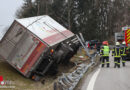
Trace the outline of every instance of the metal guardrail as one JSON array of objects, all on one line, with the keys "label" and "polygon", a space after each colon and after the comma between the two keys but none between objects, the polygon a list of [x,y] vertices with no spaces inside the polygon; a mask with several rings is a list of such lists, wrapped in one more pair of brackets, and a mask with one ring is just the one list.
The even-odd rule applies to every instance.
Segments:
[{"label": "metal guardrail", "polygon": [[[90,55],[88,48],[84,45],[83,41],[85,40],[84,40],[82,35],[80,35],[81,36],[81,39],[80,38],[78,35],[76,35],[83,48],[85,49],[86,53],[87,56],[89,56],[91,60],[91,63],[89,65],[86,65],[86,64],[80,64],[80,65],[77,65],[77,69],[71,73],[65,74],[63,73],[63,75],[61,77],[58,78],[58,81],[54,83],[54,90],[73,90],[76,86],[78,84],[79,81],[87,71],[89,67],[91,67],[95,62],[94,62],[94,58],[96,56],[96,53],[93,54],[93,55]],[[81,40],[82,38],[83,40]]]},{"label": "metal guardrail", "polygon": [[76,35],[78,39],[85,51],[87,56],[91,57],[91,56],[88,49],[83,42],[78,35]]},{"label": "metal guardrail", "polygon": [[[88,68],[92,66],[94,63],[95,62],[91,62],[89,65],[83,64],[81,64],[77,66],[78,68],[74,71],[72,73],[64,74],[64,72],[62,76],[58,78],[58,81],[54,83],[54,90],[73,90],[76,86],[81,78],[82,78],[85,73],[86,71],[87,73]],[[94,59],[93,57],[92,59]]]}]

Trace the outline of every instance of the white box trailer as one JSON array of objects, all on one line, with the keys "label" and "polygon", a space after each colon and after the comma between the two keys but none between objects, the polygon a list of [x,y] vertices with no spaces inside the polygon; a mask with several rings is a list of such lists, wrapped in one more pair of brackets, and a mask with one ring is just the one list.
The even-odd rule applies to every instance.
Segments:
[{"label": "white box trailer", "polygon": [[62,62],[66,63],[67,62],[68,62],[71,57],[75,54],[79,47],[79,42],[77,38],[72,32],[68,30],[64,27],[58,23],[50,17],[46,15],[41,16],[34,17],[19,19],[15,20],[11,26],[2,39],[0,45],[0,56],[4,59],[11,65],[16,69],[22,74],[26,77],[29,77],[35,80],[39,80],[40,78],[41,77],[47,73],[55,73],[57,70],[58,64]]}]

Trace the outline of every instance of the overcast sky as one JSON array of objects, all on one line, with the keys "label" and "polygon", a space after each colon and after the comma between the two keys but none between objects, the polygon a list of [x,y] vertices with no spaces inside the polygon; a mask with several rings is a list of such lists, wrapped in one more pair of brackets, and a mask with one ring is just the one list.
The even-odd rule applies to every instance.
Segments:
[{"label": "overcast sky", "polygon": [[23,2],[23,0],[1,0],[0,5],[0,27],[2,28],[1,24],[2,25],[6,26],[10,26],[10,25],[14,20],[16,18],[15,14],[17,9],[18,9],[22,6]]},{"label": "overcast sky", "polygon": [[17,10],[18,9],[22,6],[23,2],[23,0],[1,0],[0,5],[0,41],[6,32],[8,27],[10,27],[10,26],[16,17],[15,14]]}]

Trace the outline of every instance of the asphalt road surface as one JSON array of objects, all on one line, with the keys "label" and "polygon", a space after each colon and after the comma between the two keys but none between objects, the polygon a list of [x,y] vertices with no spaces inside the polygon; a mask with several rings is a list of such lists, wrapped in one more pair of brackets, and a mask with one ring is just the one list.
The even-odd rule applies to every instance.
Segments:
[{"label": "asphalt road surface", "polygon": [[101,66],[100,66],[93,72],[87,77],[82,87],[81,86],[81,90],[130,90],[130,61],[127,61],[126,63],[126,67],[122,67],[122,62],[121,64],[121,68],[114,68],[114,64],[113,57],[110,56],[110,68],[105,68],[107,67],[101,68]]}]

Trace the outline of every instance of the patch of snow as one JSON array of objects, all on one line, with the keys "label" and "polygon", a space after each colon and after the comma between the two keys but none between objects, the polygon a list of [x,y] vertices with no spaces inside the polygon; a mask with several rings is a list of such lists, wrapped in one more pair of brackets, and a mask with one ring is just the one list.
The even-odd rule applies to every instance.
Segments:
[{"label": "patch of snow", "polygon": [[116,0],[111,0],[111,2],[114,2]]}]

